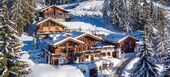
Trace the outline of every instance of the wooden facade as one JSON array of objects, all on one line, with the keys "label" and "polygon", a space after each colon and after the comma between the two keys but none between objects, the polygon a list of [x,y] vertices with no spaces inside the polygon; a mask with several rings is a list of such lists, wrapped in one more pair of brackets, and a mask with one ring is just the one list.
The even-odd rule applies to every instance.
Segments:
[{"label": "wooden facade", "polygon": [[56,6],[57,5],[53,5],[49,6],[45,8],[44,8],[39,11],[40,17],[44,18],[48,17],[59,18],[64,19],[65,18],[69,18],[68,15],[69,12]]},{"label": "wooden facade", "polygon": [[134,50],[136,46],[136,42],[137,40],[133,37],[130,36],[128,37],[127,38],[120,41],[119,42],[120,47],[121,51],[126,53],[130,52],[134,52]]},{"label": "wooden facade", "polygon": [[37,28],[37,31],[40,32],[48,32],[46,31],[53,32],[61,32],[65,31],[65,30],[67,27],[61,24],[54,19],[50,17],[51,18],[48,18],[44,20],[43,20],[40,22],[36,24]]},{"label": "wooden facade", "polygon": [[86,46],[82,43],[71,39],[69,39],[65,41],[60,44],[56,45],[54,46],[56,47],[53,47],[49,50],[53,53],[55,53],[55,55],[64,56],[65,56],[67,60],[67,64],[73,64],[75,57],[75,53],[80,51],[87,50],[83,47]]},{"label": "wooden facade", "polygon": [[97,37],[93,36],[90,35],[90,34],[86,34],[82,36],[77,38],[79,40],[84,41],[82,42],[86,43],[86,47],[89,51],[91,48],[92,47],[97,45],[95,44],[99,41],[101,41],[101,39]]},{"label": "wooden facade", "polygon": [[[96,45],[96,41],[97,43],[100,39],[91,35],[87,34],[86,36],[86,34],[82,36],[75,39],[70,38],[63,41],[53,46],[49,46],[49,50],[50,52],[55,54],[57,56],[61,56],[59,57],[63,56],[66,57],[66,61],[67,59],[66,63],[68,64],[72,64],[78,59],[80,61],[85,61],[85,56],[77,56],[77,53],[79,53],[90,50],[92,46],[95,46]],[[56,61],[55,63],[56,59],[55,61],[49,63],[56,65]]]}]

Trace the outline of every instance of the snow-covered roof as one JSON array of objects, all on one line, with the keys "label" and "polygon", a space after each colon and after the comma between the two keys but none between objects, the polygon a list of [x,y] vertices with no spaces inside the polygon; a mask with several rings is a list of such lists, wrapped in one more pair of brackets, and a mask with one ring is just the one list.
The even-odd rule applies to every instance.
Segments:
[{"label": "snow-covered roof", "polygon": [[[101,39],[101,38],[86,32],[74,31],[67,33],[64,32],[56,35],[53,34],[49,36],[52,37],[45,40],[48,44],[55,46],[64,42],[67,40],[71,40],[76,42],[84,44],[84,42],[77,39],[78,38],[82,36],[87,35],[87,34],[92,36],[93,37],[98,38],[96,39]],[[51,39],[52,38],[54,39]]]},{"label": "snow-covered roof", "polygon": [[67,13],[70,13],[64,9],[60,8],[55,5],[51,5],[49,6],[48,6],[39,10],[39,11],[43,11],[49,8],[54,7],[63,11]]},{"label": "snow-covered roof", "polygon": [[49,17],[41,21],[36,23],[36,25],[38,25],[50,20],[51,21],[52,21],[64,27],[68,27],[60,23],[55,19],[51,17]]},{"label": "snow-covered roof", "polygon": [[74,38],[79,38],[83,36],[89,35],[100,40],[103,39],[92,34],[86,32],[86,33],[80,35]]},{"label": "snow-covered roof", "polygon": [[[51,38],[49,38],[45,41],[48,43],[55,46],[56,45],[61,43],[67,40],[71,40],[82,43],[85,43],[81,41],[74,38],[81,35],[85,33],[81,32],[78,32],[74,31],[74,32],[67,33],[63,33],[56,35],[51,35]],[[54,39],[51,39],[52,38]]]},{"label": "snow-covered roof", "polygon": [[135,39],[136,39],[136,38],[130,35],[124,34],[109,34],[111,35],[107,35],[107,36],[103,38],[105,39],[117,42],[119,42],[123,40],[129,38],[127,37],[131,37]]}]

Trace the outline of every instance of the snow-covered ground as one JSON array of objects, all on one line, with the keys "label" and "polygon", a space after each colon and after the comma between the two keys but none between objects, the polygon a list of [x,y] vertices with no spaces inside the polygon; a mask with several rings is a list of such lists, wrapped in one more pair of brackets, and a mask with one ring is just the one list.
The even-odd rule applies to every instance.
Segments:
[{"label": "snow-covered ground", "polygon": [[[135,58],[133,60],[129,62],[123,71],[121,76],[126,77],[131,77],[129,76],[131,71],[132,71],[132,69],[134,66],[140,59],[139,57]],[[157,65],[159,73],[161,73],[163,70],[163,66],[158,64]]]},{"label": "snow-covered ground", "polygon": [[99,34],[102,34],[107,35],[112,34],[119,33],[118,31],[114,30],[112,26],[107,24],[107,22],[103,20],[101,9],[102,11],[102,7],[104,0],[99,0],[95,1],[95,0],[93,1],[87,1],[79,3],[72,4],[62,5],[57,6],[63,8],[64,8],[70,12],[73,16],[71,17],[73,18],[72,21],[68,22],[60,22],[69,28],[73,30],[78,30],[91,32],[95,32]]},{"label": "snow-covered ground", "polygon": [[[69,28],[73,30],[80,30],[86,32],[94,32],[94,31],[99,34],[109,35],[112,34],[123,34],[113,29],[111,25],[106,24],[102,17],[102,11],[101,13],[103,2],[105,0],[98,0],[96,1],[86,1],[84,2],[71,4],[59,5],[59,7],[67,9],[73,16],[71,17],[73,17],[72,21],[62,22],[60,22]],[[22,59],[23,60],[29,63],[31,68],[32,68],[32,73],[28,76],[31,77],[83,77],[83,74],[80,72],[81,71],[74,66],[65,65],[67,66],[57,66],[59,67],[49,65],[47,64],[39,64],[45,62],[44,56],[42,51],[38,49],[34,49],[33,44],[33,38],[32,36],[24,35],[23,36],[19,38],[24,42],[25,46],[21,49],[24,51],[22,57],[21,55]],[[121,62],[121,60],[114,58],[104,58],[104,59],[98,62],[99,63],[101,63],[105,61],[109,61],[113,63],[113,67],[112,65],[113,71],[115,66]],[[100,73],[102,74],[111,74],[111,71],[109,70],[105,70]],[[37,9],[40,9],[45,6],[41,5],[38,5]]]},{"label": "snow-covered ground", "polygon": [[132,69],[134,65],[139,59],[140,58],[136,58],[132,60],[126,67],[123,71],[122,76],[127,77],[129,77],[130,70]]},{"label": "snow-covered ground", "polygon": [[36,65],[35,65],[31,68],[33,68],[32,71],[28,76],[29,77],[84,77],[84,76],[80,70],[73,66],[69,65],[58,66],[54,66],[46,64],[38,64]]}]

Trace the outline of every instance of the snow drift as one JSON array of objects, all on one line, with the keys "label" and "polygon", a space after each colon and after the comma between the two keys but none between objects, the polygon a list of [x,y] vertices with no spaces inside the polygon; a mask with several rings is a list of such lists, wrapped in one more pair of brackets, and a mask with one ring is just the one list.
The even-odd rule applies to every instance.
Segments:
[{"label": "snow drift", "polygon": [[30,77],[84,77],[80,70],[73,66],[68,65],[58,66],[59,67],[55,66],[57,67],[51,65],[43,64],[37,64],[39,65],[34,65],[32,68],[32,72],[27,76]]}]

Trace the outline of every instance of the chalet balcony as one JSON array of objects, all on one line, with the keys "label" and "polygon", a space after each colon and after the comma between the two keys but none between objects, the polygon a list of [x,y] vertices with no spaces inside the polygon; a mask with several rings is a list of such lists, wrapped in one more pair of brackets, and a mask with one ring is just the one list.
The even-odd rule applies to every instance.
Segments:
[{"label": "chalet balcony", "polygon": [[60,58],[61,56],[62,55],[51,54],[51,57],[56,58]]},{"label": "chalet balcony", "polygon": [[87,55],[91,54],[95,54],[105,52],[110,51],[114,52],[115,51],[115,47],[113,46],[104,46],[100,47],[92,47],[91,50],[82,51],[78,52],[76,52],[76,56]]},{"label": "chalet balcony", "polygon": [[72,17],[70,14],[63,14],[59,15],[58,13],[58,15],[52,14],[47,14],[44,18],[52,17],[58,20],[65,21],[70,21]]},{"label": "chalet balcony", "polygon": [[101,53],[101,50],[88,50],[84,51],[76,52],[75,55],[78,56],[87,55],[92,54]]},{"label": "chalet balcony", "polygon": [[62,30],[50,31],[39,30],[35,33],[40,34],[58,34],[64,31]]}]

